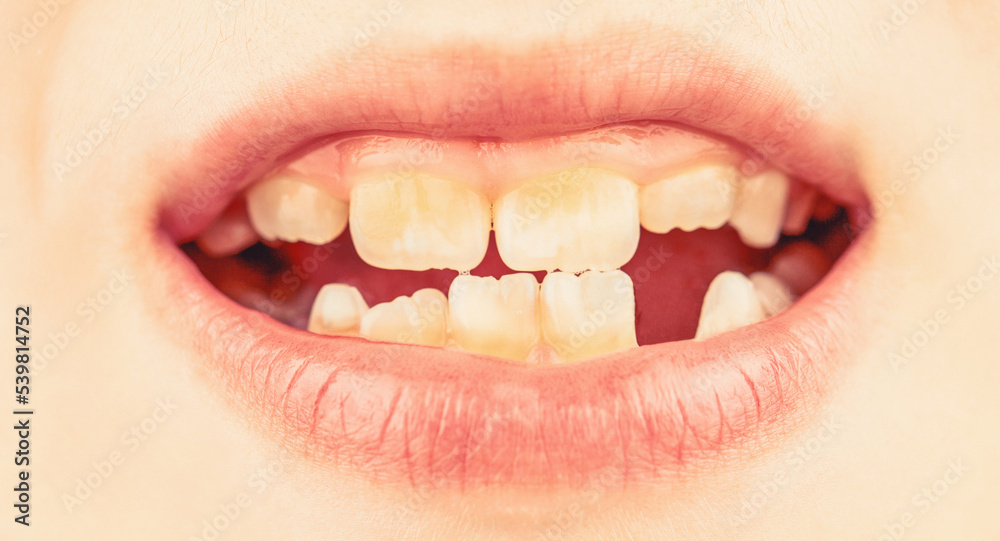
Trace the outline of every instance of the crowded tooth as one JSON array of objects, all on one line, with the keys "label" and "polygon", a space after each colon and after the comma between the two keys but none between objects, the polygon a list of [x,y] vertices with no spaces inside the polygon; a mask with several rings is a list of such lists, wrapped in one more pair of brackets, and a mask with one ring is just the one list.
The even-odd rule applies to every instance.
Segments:
[{"label": "crowded tooth", "polygon": [[444,294],[435,289],[427,288],[418,291],[409,297],[401,296],[392,301],[376,305],[363,315],[360,321],[360,336],[374,340],[436,346],[444,346],[447,341],[447,299]]},{"label": "crowded tooth", "polygon": [[351,193],[350,228],[355,248],[362,259],[371,265],[387,269],[421,270],[446,268],[464,271],[472,269],[483,259],[487,248],[490,226],[490,203],[485,197],[460,183],[420,174],[409,178],[389,179],[356,185]]},{"label": "crowded tooth", "polygon": [[730,223],[739,234],[744,243],[754,248],[767,248],[773,246],[780,236],[789,190],[790,181],[787,176],[778,171],[770,170],[745,180],[737,196]]},{"label": "crowded tooth", "polygon": [[675,228],[685,231],[692,231],[699,228],[716,229],[724,225],[732,213],[741,177],[737,168],[729,165],[712,164],[690,169],[676,176],[658,181],[643,187],[640,194],[640,222],[643,228],[654,233],[665,233]]},{"label": "crowded tooth", "polygon": [[637,346],[635,330],[635,307],[632,281],[623,271],[617,270],[607,272],[589,271],[577,276],[570,273],[558,272],[549,273],[543,281],[540,290],[541,327],[544,339],[558,354],[563,361],[571,361]]},{"label": "crowded tooth", "polygon": [[803,184],[801,182],[792,184],[790,191],[788,206],[782,228],[782,232],[789,235],[800,235],[804,233],[808,227],[810,220],[812,216],[814,207],[819,197],[819,192],[814,188]]},{"label": "crowded tooth", "polygon": [[586,270],[611,270],[619,268],[634,255],[639,239],[638,192],[636,185],[626,178],[605,170],[583,168],[529,181],[497,200],[494,206],[494,227],[499,253],[505,264],[514,270],[529,271],[558,269],[569,272],[580,272]]},{"label": "crowded tooth", "polygon": [[765,317],[770,317],[783,311],[789,307],[794,301],[794,296],[790,289],[779,279],[770,273],[762,271],[758,271],[751,274],[749,278],[753,284],[758,298],[764,311]]},{"label": "crowded tooth", "polygon": [[451,336],[457,345],[466,350],[517,360],[525,360],[538,337],[538,325],[537,310],[539,285],[533,275],[528,273],[503,275],[499,280],[491,277],[459,276],[452,282],[448,295]]},{"label": "crowded tooth", "polygon": [[255,244],[260,238],[249,222],[244,204],[240,203],[229,208],[212,223],[196,240],[198,247],[207,255],[211,257],[222,257],[236,254]]},{"label": "crowded tooth", "polygon": [[328,243],[340,235],[346,227],[348,216],[348,204],[336,198],[331,194],[296,177],[282,175],[261,182],[251,187],[247,194],[247,212],[254,228],[265,240],[301,241],[319,245]]},{"label": "crowded tooth", "polygon": [[320,289],[314,301],[308,323],[309,332],[331,335],[340,334],[353,334],[357,332],[360,321],[369,308],[359,292],[355,287],[344,284],[327,284]]},{"label": "crowded tooth", "polygon": [[751,280],[739,272],[725,271],[715,277],[707,290],[703,303],[695,339],[707,339],[737,328],[764,320],[765,313]]}]

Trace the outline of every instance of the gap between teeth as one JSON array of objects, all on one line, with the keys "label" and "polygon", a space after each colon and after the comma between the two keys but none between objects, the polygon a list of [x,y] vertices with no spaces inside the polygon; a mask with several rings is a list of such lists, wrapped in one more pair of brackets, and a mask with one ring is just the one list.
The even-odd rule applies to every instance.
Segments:
[{"label": "gap between teeth", "polygon": [[[319,244],[330,242],[349,227],[354,245],[363,261],[380,268],[409,270],[448,269],[467,271],[477,266],[485,255],[491,228],[495,233],[499,253],[506,266],[518,271],[562,271],[615,270],[634,257],[641,227],[658,234],[672,230],[717,229],[729,222],[747,245],[758,248],[773,247],[780,236],[789,200],[790,179],[775,169],[745,179],[733,165],[711,163],[694,166],[644,186],[608,169],[582,167],[525,181],[492,201],[465,183],[419,173],[405,177],[360,179],[351,190],[350,202],[342,201],[306,179],[283,173],[252,186],[246,195],[248,218],[262,239]],[[242,248],[247,239],[240,237],[231,242],[234,250]],[[214,252],[226,251],[224,240],[213,243]]]}]

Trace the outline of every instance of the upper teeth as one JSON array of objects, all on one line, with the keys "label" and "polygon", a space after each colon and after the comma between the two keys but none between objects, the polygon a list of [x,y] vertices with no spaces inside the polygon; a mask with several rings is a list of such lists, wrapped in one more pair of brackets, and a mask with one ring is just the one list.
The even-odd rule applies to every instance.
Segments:
[{"label": "upper teeth", "polygon": [[255,230],[266,240],[281,240],[291,242],[303,241],[314,244],[326,244],[344,232],[348,219],[348,204],[302,179],[288,176],[278,176],[254,185],[247,193],[247,208],[250,220]]},{"label": "upper teeth", "polygon": [[699,228],[716,229],[724,225],[732,215],[741,178],[738,170],[735,166],[711,164],[691,169],[675,177],[664,179],[642,188],[640,214],[642,226],[653,233],[665,233],[675,228],[685,231],[692,231]]},{"label": "upper teeth", "polygon": [[480,262],[486,253],[490,228],[490,205],[486,197],[460,183],[421,175],[410,178],[390,179],[355,186],[351,193],[350,227],[355,246],[361,258],[371,265],[389,269],[425,270],[433,268],[450,268],[458,270],[470,270]]},{"label": "upper teeth", "polygon": [[752,247],[765,248],[773,246],[777,241],[780,235],[789,193],[790,183],[788,177],[777,171],[770,170],[745,180],[737,198],[730,223],[739,233],[743,242]]},{"label": "upper teeth", "polygon": [[[361,258],[373,266],[390,269],[421,270],[446,268],[464,271],[477,267],[485,255],[492,223],[501,257],[507,266],[517,271],[562,271],[613,270],[628,262],[636,252],[640,225],[655,234],[675,229],[717,228],[729,221],[747,244],[756,247],[772,247],[779,238],[789,191],[789,179],[778,171],[769,171],[744,180],[734,166],[709,163],[641,187],[622,176],[604,169],[582,168],[527,181],[490,203],[486,196],[464,183],[421,174],[356,184],[351,192],[349,222],[354,244]],[[348,204],[300,179],[280,176],[253,186],[247,196],[249,216],[255,229],[263,239],[325,243],[342,233],[348,218]]]},{"label": "upper teeth", "polygon": [[514,270],[529,271],[558,269],[570,272],[581,272],[588,269],[611,270],[621,267],[634,255],[639,237],[637,185],[627,179],[611,172],[585,168],[526,182],[497,201],[494,207],[494,225],[499,253],[505,264]]}]

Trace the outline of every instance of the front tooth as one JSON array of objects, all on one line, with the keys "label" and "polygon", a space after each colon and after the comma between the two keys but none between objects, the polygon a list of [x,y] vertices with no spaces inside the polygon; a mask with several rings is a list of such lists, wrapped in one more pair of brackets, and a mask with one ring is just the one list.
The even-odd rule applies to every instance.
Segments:
[{"label": "front tooth", "polygon": [[724,225],[732,214],[741,177],[737,168],[730,165],[705,165],[685,171],[679,175],[661,180],[643,187],[640,194],[640,222],[643,228],[655,233],[665,233],[676,227],[684,231],[692,231],[699,228],[716,229]]},{"label": "front tooth", "polygon": [[626,178],[605,170],[582,168],[529,181],[496,201],[494,208],[494,227],[499,254],[506,265],[512,269],[522,271],[550,270],[559,269],[570,272],[617,269],[630,260],[636,250],[639,236],[638,193],[636,185]]},{"label": "front tooth", "polygon": [[786,208],[790,182],[787,176],[779,171],[770,170],[750,178],[743,183],[736,200],[730,224],[739,234],[744,243],[751,247],[766,248],[773,246],[779,238]]},{"label": "front tooth", "polygon": [[711,283],[704,298],[695,339],[706,339],[740,327],[765,320],[765,313],[751,280],[739,272],[725,271],[716,276]]},{"label": "front tooth", "polygon": [[564,361],[570,361],[598,355],[636,346],[634,293],[631,279],[621,270],[607,272],[589,271],[577,276],[570,273],[560,272],[549,273],[543,281],[540,290],[541,324],[543,336]]},{"label": "front tooth", "polygon": [[794,301],[794,296],[789,287],[782,282],[779,278],[767,272],[761,271],[750,274],[749,279],[753,284],[759,300],[764,311],[766,317],[770,317],[783,311],[789,307]]},{"label": "front tooth", "polygon": [[247,211],[254,229],[266,240],[281,240],[291,242],[303,241],[313,244],[326,244],[340,235],[346,227],[348,216],[348,204],[327,192],[293,176],[282,175],[274,177],[256,184],[247,192]]},{"label": "front tooth", "polygon": [[426,270],[433,268],[447,268],[464,271],[474,268],[484,257],[488,244],[490,225],[490,203],[484,196],[457,182],[421,175],[403,179],[389,179],[356,185],[351,193],[350,228],[355,247],[360,257],[371,265],[387,269]]},{"label": "front tooth", "polygon": [[308,328],[310,332],[330,335],[341,334],[352,334],[357,332],[360,320],[369,309],[368,305],[355,287],[344,284],[326,284],[320,290],[315,298],[308,322]]},{"label": "front tooth", "polygon": [[463,275],[456,277],[452,283],[448,294],[451,335],[458,345],[467,350],[517,360],[525,360],[538,337],[537,307],[539,286],[534,276],[528,273],[503,275],[499,280],[494,278]]},{"label": "front tooth", "polygon": [[435,289],[427,288],[418,291],[409,297],[401,296],[389,302],[379,304],[371,308],[360,320],[360,335],[375,340],[437,346],[444,346],[447,341],[447,299],[443,293]]}]

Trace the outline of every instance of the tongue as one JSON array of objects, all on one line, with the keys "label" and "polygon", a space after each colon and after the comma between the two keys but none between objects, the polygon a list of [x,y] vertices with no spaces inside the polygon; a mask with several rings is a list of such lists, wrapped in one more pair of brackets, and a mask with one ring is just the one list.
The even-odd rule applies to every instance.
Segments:
[{"label": "tongue", "polygon": [[[300,243],[286,244],[274,249],[259,245],[234,258],[210,259],[193,248],[186,248],[203,272],[221,291],[245,306],[265,312],[295,327],[305,328],[312,300],[321,286],[327,283],[341,283],[356,286],[370,307],[430,286],[446,293],[457,272],[450,270],[413,271],[389,270],[373,267],[361,260],[354,249],[349,234],[345,234],[323,247]],[[747,274],[766,267],[772,253],[746,247],[729,226],[717,230],[673,231],[663,236],[642,231],[636,255],[622,269],[633,279],[636,304],[636,332],[639,345],[693,338],[696,331],[702,300],[713,277],[726,270],[734,270]],[[491,238],[489,249],[482,263],[472,271],[472,275],[497,277],[515,272],[504,265]],[[540,282],[546,273],[537,271],[534,276]]]}]

